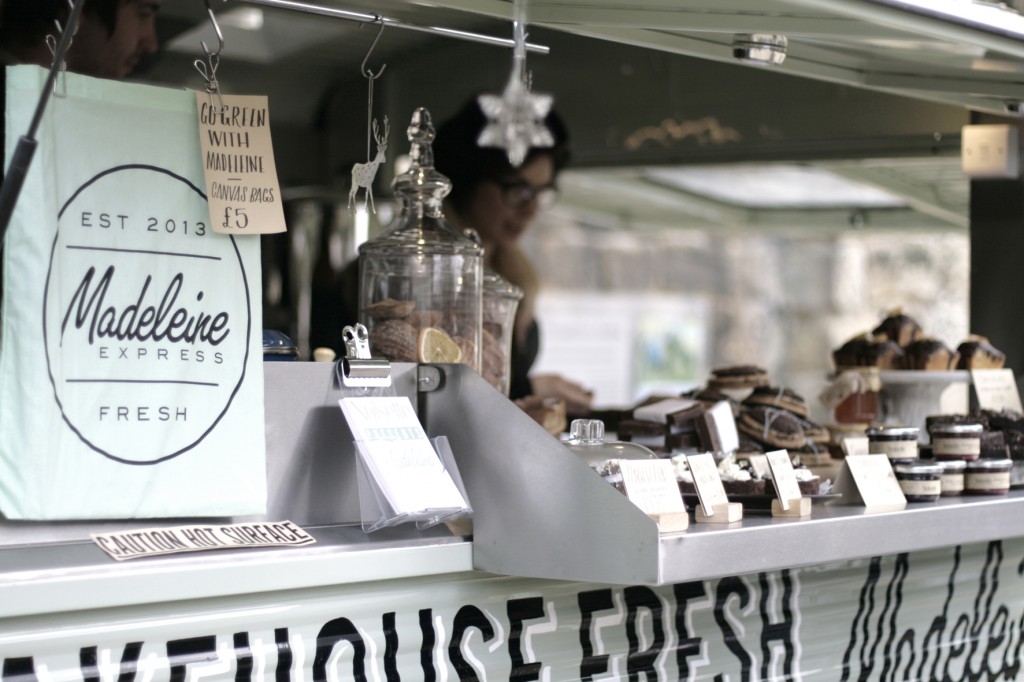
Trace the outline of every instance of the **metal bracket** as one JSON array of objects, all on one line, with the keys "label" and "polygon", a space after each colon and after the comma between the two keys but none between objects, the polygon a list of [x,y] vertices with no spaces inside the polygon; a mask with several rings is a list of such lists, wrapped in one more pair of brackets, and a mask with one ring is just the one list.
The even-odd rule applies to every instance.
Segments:
[{"label": "metal bracket", "polygon": [[417,390],[421,393],[432,392],[442,388],[444,381],[444,375],[440,367],[433,365],[424,365],[422,364],[417,367]]},{"label": "metal bracket", "polygon": [[344,327],[342,334],[346,349],[346,356],[338,361],[339,369],[338,373],[342,385],[349,387],[390,387],[392,383],[391,374],[391,363],[385,359],[371,357],[367,328],[361,324]]}]

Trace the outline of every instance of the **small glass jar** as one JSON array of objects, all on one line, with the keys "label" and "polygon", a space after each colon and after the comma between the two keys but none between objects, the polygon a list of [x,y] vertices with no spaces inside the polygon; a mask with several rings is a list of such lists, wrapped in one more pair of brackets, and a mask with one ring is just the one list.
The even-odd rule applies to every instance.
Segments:
[{"label": "small glass jar", "polygon": [[965,493],[971,495],[996,495],[1007,494],[1010,488],[1012,460],[1008,459],[979,459],[966,462],[965,469]]},{"label": "small glass jar", "polygon": [[930,433],[933,457],[937,460],[957,459],[967,461],[977,460],[980,456],[981,448],[981,435],[984,429],[981,424],[938,423],[931,426]]},{"label": "small glass jar", "polygon": [[505,395],[509,396],[511,376],[511,358],[513,342],[513,327],[519,303],[523,296],[523,290],[511,283],[489,268],[485,268],[483,275],[483,324],[481,334],[481,373],[483,377]]},{"label": "small glass jar", "polygon": [[916,427],[894,426],[869,428],[866,433],[869,441],[869,454],[885,454],[892,460],[915,460],[919,457],[918,440],[920,429]]},{"label": "small glass jar", "polygon": [[966,462],[962,460],[946,460],[936,463],[943,468],[941,479],[941,496],[945,497],[950,496],[959,496],[963,494],[965,486],[965,472]]},{"label": "small glass jar", "polygon": [[880,417],[879,393],[872,391],[852,393],[842,400],[834,409],[834,418],[837,423],[870,423]]},{"label": "small glass jar", "polygon": [[917,462],[903,462],[894,467],[895,474],[907,502],[935,502],[941,494],[941,479],[943,472],[942,467],[936,464]]}]

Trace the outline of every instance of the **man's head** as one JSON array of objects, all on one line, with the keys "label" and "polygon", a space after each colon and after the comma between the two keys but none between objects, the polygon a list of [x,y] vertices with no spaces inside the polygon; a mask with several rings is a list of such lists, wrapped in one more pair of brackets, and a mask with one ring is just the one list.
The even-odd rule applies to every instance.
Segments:
[{"label": "man's head", "polygon": [[[155,16],[162,0],[86,0],[77,31],[66,59],[70,71],[104,78],[121,79],[130,74],[141,58],[156,51]],[[47,66],[52,58],[44,43],[46,34],[56,35],[55,20],[65,25],[69,10],[67,0],[3,0],[0,4],[0,46],[22,61]]]}]

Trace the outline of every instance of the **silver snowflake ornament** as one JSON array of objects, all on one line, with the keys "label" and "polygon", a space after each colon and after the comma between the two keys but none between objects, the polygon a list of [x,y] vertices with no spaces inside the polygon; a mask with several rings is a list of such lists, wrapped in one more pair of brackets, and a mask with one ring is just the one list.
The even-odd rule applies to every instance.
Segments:
[{"label": "silver snowflake ornament", "polygon": [[486,94],[478,96],[478,103],[488,122],[478,137],[477,142],[479,146],[505,148],[510,162],[515,168],[521,165],[531,147],[551,147],[554,143],[554,139],[544,120],[553,105],[553,96],[545,94],[535,94],[530,91],[518,70],[514,68],[508,84],[501,95]]}]

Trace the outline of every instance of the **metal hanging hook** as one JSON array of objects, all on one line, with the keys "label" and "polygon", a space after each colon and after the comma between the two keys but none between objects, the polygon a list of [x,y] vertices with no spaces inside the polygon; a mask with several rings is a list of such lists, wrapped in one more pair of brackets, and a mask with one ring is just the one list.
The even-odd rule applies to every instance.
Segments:
[{"label": "metal hanging hook", "polygon": [[215,31],[218,41],[218,47],[216,52],[211,52],[205,41],[201,41],[201,45],[208,59],[218,58],[224,47],[224,37],[214,12],[210,4],[209,0],[204,0],[210,19]]},{"label": "metal hanging hook", "polygon": [[383,64],[375,75],[367,66],[367,62],[370,56],[381,37],[385,26],[384,18],[380,14],[375,14],[375,21],[379,23],[379,29],[364,58],[361,65],[361,74],[372,81],[380,77],[386,68],[387,64]]}]

